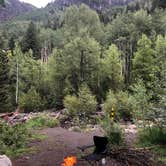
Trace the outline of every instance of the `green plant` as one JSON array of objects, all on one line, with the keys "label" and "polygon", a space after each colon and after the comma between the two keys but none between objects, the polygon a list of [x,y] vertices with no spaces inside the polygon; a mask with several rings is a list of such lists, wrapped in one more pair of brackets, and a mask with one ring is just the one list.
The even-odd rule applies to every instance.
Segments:
[{"label": "green plant", "polygon": [[150,106],[149,102],[151,95],[148,93],[146,88],[142,80],[138,80],[138,82],[132,86],[133,96],[132,95],[133,101],[132,99],[133,103],[134,107],[135,107],[134,112],[135,117],[143,120],[145,119],[145,117],[149,111],[149,104]]},{"label": "green plant", "polygon": [[40,98],[39,92],[38,94],[33,86],[31,89],[29,89],[27,93],[23,93],[20,98],[19,105],[20,108],[24,109],[25,112],[36,111],[37,111],[41,110],[43,106],[41,96]]},{"label": "green plant", "polygon": [[76,116],[79,109],[79,107],[80,103],[79,100],[76,96],[72,95],[74,96],[69,95],[67,96],[66,96],[64,100],[64,104],[65,108],[67,108],[69,112],[72,117]]},{"label": "green plant", "polygon": [[47,121],[47,126],[51,128],[53,128],[57,126],[58,126],[59,122],[57,119],[49,118]]},{"label": "green plant", "polygon": [[114,106],[116,118],[118,120],[122,118],[124,119],[128,119],[128,120],[132,118],[133,106],[133,101],[131,97],[127,92],[120,91],[116,93],[114,93],[114,92],[110,90],[107,96],[107,98],[104,104],[104,110],[107,114],[111,114],[111,111]]},{"label": "green plant", "polygon": [[79,109],[79,113],[84,115],[87,116],[91,115],[92,114],[96,111],[97,105],[96,99],[95,96],[94,96],[86,85],[85,85],[81,87],[79,91],[79,103],[80,101]]},{"label": "green plant", "polygon": [[84,118],[85,120],[85,117],[88,117],[95,112],[97,107],[97,103],[95,98],[96,97],[92,95],[92,94],[87,86],[82,86],[79,91],[78,97],[69,95],[70,96],[66,96],[64,100],[64,104],[65,106],[68,110],[71,116],[76,117],[76,116],[80,118]]},{"label": "green plant", "polygon": [[27,124],[28,128],[33,128],[31,129],[39,128],[48,127],[52,128],[57,126],[59,123],[60,122],[56,119],[45,116],[38,116],[36,117],[35,117],[29,120]]},{"label": "green plant", "polygon": [[22,151],[22,153],[25,149],[26,145],[27,144],[30,133],[28,131],[26,127],[27,126],[23,124],[21,125],[17,124],[17,125],[12,126],[1,121],[0,122],[0,153],[9,155],[10,156],[16,156],[21,153],[19,152]]},{"label": "green plant", "polygon": [[124,145],[124,142],[122,130],[119,125],[118,123],[114,123],[107,114],[104,119],[100,120],[102,121],[100,122],[102,127],[104,131],[106,136],[107,136],[109,141],[109,145],[114,146]]},{"label": "green plant", "polygon": [[139,138],[138,136],[139,142],[139,144],[144,146],[155,145],[166,145],[166,128],[162,127],[163,128],[156,126],[151,127],[145,128],[139,132]]}]

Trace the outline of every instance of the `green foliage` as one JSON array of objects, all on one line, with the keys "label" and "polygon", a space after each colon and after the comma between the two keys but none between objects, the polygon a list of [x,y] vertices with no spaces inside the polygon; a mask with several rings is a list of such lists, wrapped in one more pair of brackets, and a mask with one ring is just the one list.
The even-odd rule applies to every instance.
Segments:
[{"label": "green foliage", "polygon": [[148,14],[149,13],[145,10],[142,9],[140,10],[135,13],[134,14],[134,18],[133,16],[135,26],[136,28],[136,30],[135,30],[137,34],[144,34],[148,35],[150,34],[152,30],[151,25],[152,27],[152,16]]},{"label": "green foliage", "polygon": [[156,78],[156,74],[158,70],[158,66],[157,68],[155,58],[155,52],[153,48],[152,50],[152,42],[146,35],[142,35],[142,37],[138,42],[137,51],[133,60],[133,73],[135,80],[132,81],[138,81],[138,79],[142,79],[146,87],[147,88],[151,89],[153,86],[153,80],[154,82]]},{"label": "green foliage", "polygon": [[[102,29],[102,28],[99,17],[96,12],[92,10],[87,6],[83,4],[78,7],[76,6],[68,7],[64,14],[64,26],[66,34],[69,38],[73,39],[73,37],[82,37],[87,36],[87,34],[91,37],[95,38],[98,41],[100,41],[103,34]],[[70,35],[70,36],[67,35],[71,34]]]},{"label": "green foliage", "polygon": [[116,46],[117,45],[111,45],[108,50],[105,51],[104,58],[102,60],[102,73],[101,77],[104,79],[102,79],[103,85],[105,81],[110,83],[108,88],[110,88],[114,90],[117,90],[121,88],[122,83],[123,79],[122,72],[122,65],[120,61],[120,52]]},{"label": "green foliage", "polygon": [[38,111],[42,110],[43,105],[42,100],[39,94],[40,93],[37,93],[35,89],[33,87],[29,89],[27,93],[25,93],[21,94],[19,102],[19,107],[23,109],[25,112]]},{"label": "green foliage", "polygon": [[10,96],[9,98],[10,93],[8,92],[10,92],[9,85],[10,81],[9,83],[9,70],[8,59],[7,54],[0,50],[0,112],[7,112],[12,110],[11,104],[10,101]]},{"label": "green foliage", "polygon": [[132,97],[126,92],[120,91],[116,93],[110,90],[107,96],[107,98],[104,104],[104,108],[103,108],[106,114],[111,115],[111,111],[113,106],[115,110],[115,113],[116,119],[120,119],[123,118],[124,120],[128,120],[132,117],[133,113],[133,109],[134,107]]},{"label": "green foliage", "polygon": [[11,37],[8,44],[10,49],[12,52],[13,55],[15,53],[13,53],[15,46],[15,42],[13,37]]},{"label": "green foliage", "polygon": [[[14,51],[14,56],[10,56],[9,60],[10,70],[11,90],[12,101],[13,105],[17,105],[22,94],[27,93],[30,88],[33,87],[34,87],[41,97],[42,103],[43,101],[43,106],[46,106],[45,97],[45,96],[48,97],[44,93],[47,87],[45,76],[46,74],[46,70],[44,64],[42,67],[40,61],[36,61],[32,56],[32,51],[27,52],[29,53],[23,54],[18,46],[19,45],[17,45]],[[17,98],[17,102],[16,100]]]},{"label": "green foliage", "polygon": [[88,84],[92,91],[95,92],[98,86],[98,77],[99,65],[100,47],[98,42],[97,42],[92,38],[86,37],[86,36],[82,38],[78,37],[77,37],[67,44],[65,45],[63,50],[54,50],[53,55],[49,60],[49,77],[51,89],[53,89],[52,94],[54,97],[56,106],[58,105],[62,107],[62,103],[63,99],[66,94],[73,93],[77,94],[82,83],[84,83]]},{"label": "green foliage", "polygon": [[49,102],[52,107],[61,108],[62,108],[63,104],[63,99],[66,94],[67,94],[68,90],[68,88],[66,78],[66,73],[64,59],[62,55],[62,51],[60,50],[56,50],[56,48],[53,52],[52,56],[49,58],[48,65],[48,75],[47,75],[50,92],[50,94],[48,98]]},{"label": "green foliage", "polygon": [[26,126],[24,124],[20,125],[11,126],[1,121],[0,122],[0,146],[1,146],[0,150],[0,154],[5,154],[11,156],[15,156],[19,154],[21,153],[19,152],[23,152],[24,149],[28,140],[29,136],[29,132],[27,130]]},{"label": "green foliage", "polygon": [[159,82],[155,82],[161,87],[159,87],[156,89],[160,95],[161,94],[165,93],[166,92],[162,90],[166,88],[165,83],[166,79],[165,75],[166,71],[166,37],[164,37],[160,35],[159,36],[158,35],[155,43],[156,59],[156,63],[158,67],[158,69],[159,69],[157,73],[158,81]]},{"label": "green foliage", "polygon": [[80,104],[79,100],[76,96],[72,95],[74,96],[68,95],[64,98],[64,104],[65,108],[67,108],[69,110],[70,116],[75,117],[73,116],[77,116],[79,109]]},{"label": "green foliage", "polygon": [[97,103],[95,98],[96,97],[92,95],[92,94],[87,86],[82,86],[79,91],[78,97],[74,96],[70,96],[70,95],[65,97],[64,101],[64,105],[68,110],[71,116],[77,116],[81,118],[89,117],[91,114],[95,113],[97,107]]},{"label": "green foliage", "polygon": [[[17,106],[18,101],[25,103],[38,110],[45,108],[50,108],[55,107],[59,109],[63,108],[63,101],[65,96],[72,94],[74,95],[66,97],[67,103],[73,103],[72,109],[73,115],[77,114],[77,106],[79,102],[79,90],[82,84],[87,84],[91,91],[96,97],[99,104],[105,101],[109,89],[118,92],[109,97],[116,100],[116,109],[118,117],[123,117],[124,113],[131,117],[131,112],[137,112],[137,118],[141,111],[147,112],[151,104],[153,110],[165,110],[165,66],[166,44],[164,36],[166,32],[166,12],[162,1],[155,0],[153,1],[145,0],[130,4],[127,6],[117,6],[106,11],[101,10],[97,12],[85,5],[71,6],[64,10],[50,5],[43,9],[39,9],[23,16],[0,24],[0,47],[6,50],[9,45],[13,55],[8,54],[9,60],[9,66],[5,68],[6,72],[10,67],[10,85],[6,81],[5,86],[10,86],[10,97],[13,105]],[[142,88],[138,87],[131,91],[132,98],[126,91],[130,89],[131,83],[134,87],[140,78],[143,82]],[[29,99],[29,91],[33,86],[36,92],[32,92],[36,95],[35,102],[22,102]],[[90,3],[100,6],[108,3],[96,0]],[[43,63],[39,60],[42,46],[42,58],[44,54],[47,63]],[[21,44],[22,51],[27,53],[23,54],[17,46],[13,52],[15,42]],[[112,99],[106,101],[112,105]],[[110,110],[112,106],[108,106],[106,109]],[[9,96],[7,90],[4,95]],[[148,97],[145,99],[144,93]],[[87,0],[85,3],[89,4]]]},{"label": "green foliage", "polygon": [[166,8],[166,5],[164,0],[154,0],[152,1],[153,3],[153,8],[158,8],[156,7],[160,8],[164,8],[162,9]]},{"label": "green foliage", "polygon": [[74,90],[74,93],[77,93],[79,88],[83,82],[93,87],[93,84],[95,81],[95,85],[94,86],[96,86],[97,82],[96,74],[99,69],[99,63],[100,47],[98,42],[97,42],[92,38],[86,37],[82,38],[76,37],[75,39],[66,45],[65,44],[64,53],[64,63],[67,74],[66,72],[67,77],[68,75],[68,80],[71,85],[73,90]]},{"label": "green foliage", "polygon": [[138,118],[144,119],[147,114],[149,110],[149,102],[151,95],[147,94],[147,90],[142,80],[139,80],[138,83],[133,86],[132,89],[134,93],[133,96],[133,104],[135,108],[134,111],[134,115]]},{"label": "green foliage", "polygon": [[38,36],[37,32],[38,33],[35,25],[32,21],[29,25],[29,26],[25,35],[23,38],[22,43],[21,41],[21,46],[22,50],[24,53],[29,51],[29,49],[33,50],[33,55],[35,59],[39,59],[40,57],[40,45],[38,37]]},{"label": "green foliage", "polygon": [[140,130],[139,137],[139,143],[144,146],[155,145],[165,145],[166,143],[166,130],[165,128],[161,128],[157,126],[151,126],[153,127],[145,128],[141,131]]},{"label": "green foliage", "polygon": [[108,115],[106,113],[106,117],[105,115],[104,119],[102,119],[100,123],[101,123],[101,126],[104,131],[106,136],[107,136],[109,141],[109,145],[112,147],[113,146],[117,146],[124,145],[124,141],[123,137],[122,130],[118,124],[113,122],[112,121]]},{"label": "green foliage", "polygon": [[82,86],[79,91],[78,97],[80,102],[80,104],[79,113],[84,114],[86,116],[90,115],[91,114],[95,113],[97,106],[96,98],[95,97],[91,92],[87,86]]},{"label": "green foliage", "polygon": [[47,127],[53,128],[57,126],[58,126],[59,122],[58,120],[53,118],[42,115],[40,116],[38,116],[34,117],[27,122],[27,127],[31,129],[35,129]]}]

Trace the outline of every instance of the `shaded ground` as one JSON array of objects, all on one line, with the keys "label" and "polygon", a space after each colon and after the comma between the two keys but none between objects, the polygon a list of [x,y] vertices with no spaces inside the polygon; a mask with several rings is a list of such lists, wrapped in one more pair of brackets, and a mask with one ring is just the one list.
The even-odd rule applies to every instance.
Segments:
[{"label": "shaded ground", "polygon": [[[31,144],[31,146],[35,146],[37,150],[37,152],[33,154],[29,154],[18,159],[13,161],[13,166],[61,166],[61,165],[63,161],[64,157],[73,155],[76,156],[80,156],[80,151],[76,148],[79,146],[88,145],[93,143],[93,135],[102,135],[101,131],[97,130],[92,132],[84,133],[75,132],[71,131],[58,127],[59,128],[50,128],[42,130],[41,133],[45,134],[49,137],[48,138],[40,142],[35,142]],[[125,125],[121,126],[127,129],[125,129],[126,135],[126,139],[128,146],[133,146],[131,145],[135,142],[136,134],[136,130],[135,126],[131,126],[131,124],[127,124],[129,125]],[[112,160],[109,161],[108,165],[113,166],[124,166],[124,164],[121,164],[112,159]],[[88,166],[88,164],[82,161],[78,161],[77,166]]]}]

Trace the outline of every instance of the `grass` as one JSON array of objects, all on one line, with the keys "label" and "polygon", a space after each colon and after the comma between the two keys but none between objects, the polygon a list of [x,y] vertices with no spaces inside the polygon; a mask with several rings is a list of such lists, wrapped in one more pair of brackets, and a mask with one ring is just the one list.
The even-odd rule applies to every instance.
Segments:
[{"label": "grass", "polygon": [[163,127],[163,128],[155,126],[151,127],[145,128],[144,129],[139,131],[138,144],[139,144],[145,147],[147,146],[158,145],[166,145],[166,128]]},{"label": "grass", "polygon": [[139,131],[138,142],[136,146],[139,147],[147,148],[151,150],[152,152],[158,156],[158,161],[160,161],[166,164],[166,128],[160,128],[156,126],[154,126],[150,128],[146,128],[144,129]]},{"label": "grass", "polygon": [[30,129],[40,129],[48,127],[53,128],[59,125],[59,121],[56,119],[45,116],[37,116],[39,117],[35,117],[31,119],[27,122],[27,127]]},{"label": "grass", "polygon": [[31,135],[30,141],[41,141],[48,138],[45,134],[32,134],[32,137]]}]

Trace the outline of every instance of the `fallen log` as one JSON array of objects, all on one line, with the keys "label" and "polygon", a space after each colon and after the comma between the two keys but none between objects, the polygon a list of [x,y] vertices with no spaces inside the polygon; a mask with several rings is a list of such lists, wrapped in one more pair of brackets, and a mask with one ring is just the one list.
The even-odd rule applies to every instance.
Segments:
[{"label": "fallen log", "polygon": [[1,120],[2,119],[8,116],[9,118],[9,116],[13,116],[14,114],[14,112],[10,112],[12,113],[5,113],[0,115]]}]

